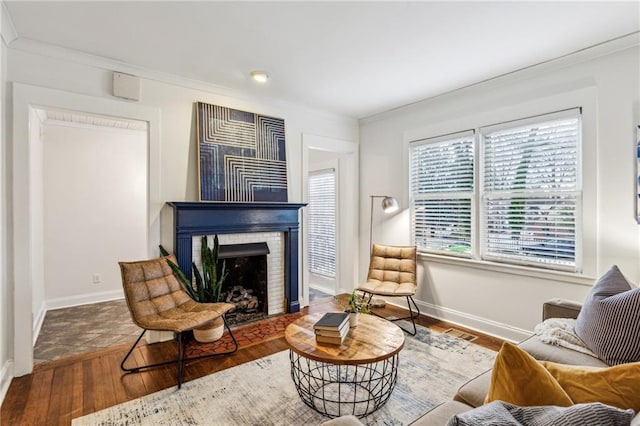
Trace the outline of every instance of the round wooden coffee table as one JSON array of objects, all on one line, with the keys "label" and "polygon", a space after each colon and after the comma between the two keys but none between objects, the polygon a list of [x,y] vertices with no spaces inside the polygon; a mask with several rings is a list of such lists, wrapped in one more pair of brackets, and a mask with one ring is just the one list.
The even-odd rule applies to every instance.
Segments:
[{"label": "round wooden coffee table", "polygon": [[348,414],[363,417],[373,412],[385,404],[390,397],[396,383],[399,360],[399,353],[404,344],[405,336],[403,331],[396,325],[384,319],[371,315],[360,314],[358,326],[351,328],[343,344],[339,345],[317,343],[313,326],[324,314],[316,313],[299,318],[285,329],[285,338],[290,347],[291,376],[301,399],[310,407],[322,414],[332,418]]}]

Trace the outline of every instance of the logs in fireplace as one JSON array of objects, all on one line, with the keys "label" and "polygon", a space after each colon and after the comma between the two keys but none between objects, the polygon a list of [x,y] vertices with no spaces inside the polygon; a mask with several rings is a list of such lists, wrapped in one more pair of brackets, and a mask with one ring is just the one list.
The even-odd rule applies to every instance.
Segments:
[{"label": "logs in fireplace", "polygon": [[228,291],[221,294],[221,301],[228,303],[234,304],[234,309],[228,312],[232,313],[236,311],[253,312],[258,311],[259,302],[257,296],[253,295],[253,290],[244,288],[243,286],[235,286]]},{"label": "logs in fireplace", "polygon": [[227,313],[227,321],[233,325],[260,319],[266,317],[268,312],[267,261],[268,247],[265,242],[257,243],[225,245],[220,245],[219,258],[226,262],[226,268],[229,273],[222,288],[220,300],[234,305],[234,309]]}]

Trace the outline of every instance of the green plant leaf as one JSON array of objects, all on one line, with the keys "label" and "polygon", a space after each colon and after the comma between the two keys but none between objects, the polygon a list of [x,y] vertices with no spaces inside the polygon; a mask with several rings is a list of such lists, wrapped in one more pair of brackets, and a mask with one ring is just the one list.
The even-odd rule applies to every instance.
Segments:
[{"label": "green plant leaf", "polygon": [[199,302],[205,302],[204,291],[204,286],[205,286],[203,277],[195,264],[196,263],[192,263],[192,268],[195,280],[195,292],[198,296],[194,299]]},{"label": "green plant leaf", "polygon": [[183,272],[180,267],[170,260],[167,260],[167,263],[170,267],[180,283],[181,283],[192,299],[197,300],[197,297],[190,282]]},{"label": "green plant leaf", "polygon": [[370,312],[369,306],[362,296],[358,295],[356,290],[353,290],[351,294],[349,295],[348,300],[349,308],[350,312],[362,313],[366,314]]}]

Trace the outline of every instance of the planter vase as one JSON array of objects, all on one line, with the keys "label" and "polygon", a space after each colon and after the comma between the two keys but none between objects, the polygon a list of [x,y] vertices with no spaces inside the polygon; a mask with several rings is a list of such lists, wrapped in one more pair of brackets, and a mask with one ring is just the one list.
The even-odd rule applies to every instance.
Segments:
[{"label": "planter vase", "polygon": [[360,313],[356,312],[356,313],[351,312],[353,313],[349,313],[349,319],[350,327],[355,327],[358,325],[358,321]]},{"label": "planter vase", "polygon": [[202,327],[193,330],[194,337],[197,341],[202,343],[211,342],[215,341],[221,338],[224,332],[224,323],[222,317],[220,317],[206,324]]}]

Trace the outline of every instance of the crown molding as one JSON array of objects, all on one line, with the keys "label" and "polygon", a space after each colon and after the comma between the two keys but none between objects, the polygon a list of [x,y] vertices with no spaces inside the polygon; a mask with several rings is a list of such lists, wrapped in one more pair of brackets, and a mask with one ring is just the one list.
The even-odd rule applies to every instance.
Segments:
[{"label": "crown molding", "polygon": [[88,66],[113,72],[119,72],[132,75],[141,78],[193,90],[202,91],[228,97],[246,102],[259,102],[283,108],[302,110],[306,110],[315,115],[319,115],[331,120],[356,120],[356,118],[334,113],[326,110],[322,110],[285,100],[266,96],[257,96],[248,92],[219,85],[176,75],[130,64],[125,62],[87,53],[21,37],[14,39],[9,48],[21,51]]},{"label": "crown molding", "polygon": [[0,0],[0,34],[6,46],[9,46],[12,42],[18,38],[18,36],[14,26],[10,15],[4,1]]},{"label": "crown molding", "polygon": [[115,71],[137,76],[138,77],[161,82],[174,84],[193,89],[212,91],[225,95],[231,96],[232,92],[236,95],[239,92],[223,86],[183,77],[130,64],[125,62],[107,58],[26,38],[22,37],[15,39],[9,48],[17,50],[89,66],[109,71]]},{"label": "crown molding", "polygon": [[546,72],[582,63],[622,51],[640,46],[640,30],[609,40],[551,59],[522,68],[445,92],[414,102],[371,115],[360,119],[360,124],[375,122],[399,114],[404,114],[413,108],[425,105],[456,93],[463,93],[468,90],[484,86],[499,85],[512,79],[525,78],[536,73]]}]

